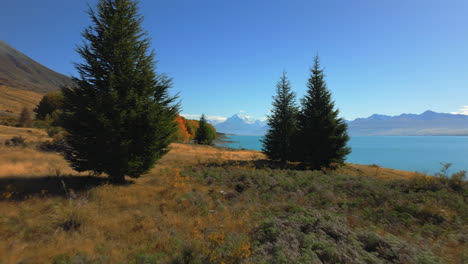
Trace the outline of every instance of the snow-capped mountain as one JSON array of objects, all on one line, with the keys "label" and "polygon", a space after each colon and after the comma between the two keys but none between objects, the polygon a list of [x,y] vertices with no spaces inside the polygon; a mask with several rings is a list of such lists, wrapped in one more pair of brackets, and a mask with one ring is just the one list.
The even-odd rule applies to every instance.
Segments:
[{"label": "snow-capped mountain", "polygon": [[226,119],[226,121],[216,124],[215,123],[215,127],[218,132],[230,134],[241,135],[264,135],[268,128],[265,121],[261,121],[241,113],[238,113]]}]

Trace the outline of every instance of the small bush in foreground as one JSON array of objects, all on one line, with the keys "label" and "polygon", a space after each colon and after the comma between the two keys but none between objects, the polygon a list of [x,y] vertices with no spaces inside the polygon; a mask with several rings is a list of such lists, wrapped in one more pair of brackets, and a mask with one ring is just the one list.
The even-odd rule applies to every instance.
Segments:
[{"label": "small bush in foreground", "polygon": [[22,147],[26,146],[25,140],[26,139],[21,136],[15,136],[10,139],[5,141],[4,144],[6,146],[22,146]]}]

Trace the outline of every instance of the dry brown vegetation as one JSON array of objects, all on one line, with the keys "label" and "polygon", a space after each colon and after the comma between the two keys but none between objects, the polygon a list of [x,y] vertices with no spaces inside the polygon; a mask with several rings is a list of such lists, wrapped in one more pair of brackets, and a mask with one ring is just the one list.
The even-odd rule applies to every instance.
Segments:
[{"label": "dry brown vegetation", "polygon": [[36,106],[43,96],[43,94],[31,91],[28,91],[10,87],[4,85],[0,85],[0,113],[11,113],[19,115],[23,107],[27,107],[28,109],[32,109]]},{"label": "dry brown vegetation", "polygon": [[[27,143],[32,144],[37,144],[46,140],[50,139],[45,131],[41,129],[31,128],[23,128],[7,126],[0,125],[0,146],[3,145],[4,141],[16,136],[20,136],[25,139]],[[9,153],[4,150],[0,154],[4,157],[9,156]],[[38,156],[42,155],[42,153],[37,153]]]},{"label": "dry brown vegetation", "polygon": [[[209,202],[203,205],[203,211],[196,202],[205,203],[209,194],[221,190],[212,190],[181,175],[178,167],[227,159],[238,160],[262,158],[262,153],[247,151],[228,151],[209,147],[178,144],[173,144],[171,152],[147,175],[126,186],[115,186],[106,184],[105,178],[78,174],[72,170],[61,156],[55,153],[44,153],[29,147],[0,147],[0,212],[0,263],[16,263],[23,261],[30,263],[49,263],[54,256],[63,254],[72,255],[83,251],[90,256],[103,255],[108,256],[110,263],[126,260],[143,252],[153,251],[172,252],[183,249],[183,241],[192,241],[194,246],[203,247],[209,251],[211,245],[225,239],[228,234],[240,234],[246,232],[249,226],[248,220],[252,210],[247,204],[235,210],[209,211],[214,205]],[[21,135],[26,138],[27,143],[35,142],[47,139],[45,132],[35,129],[25,129],[0,126],[0,140],[7,139],[15,135]],[[239,238],[237,255],[249,254],[249,247],[247,238]]]},{"label": "dry brown vegetation", "polygon": [[[263,210],[275,210],[271,200],[274,195],[265,200],[257,199],[266,192],[258,193],[270,180],[260,184],[254,191],[252,180],[248,178],[248,186],[238,190],[238,183],[229,183],[230,179],[222,178],[222,174],[230,173],[243,184],[247,174],[269,176],[272,170],[258,170],[265,158],[262,153],[255,151],[241,151],[186,144],[172,144],[172,150],[148,174],[126,185],[108,185],[105,177],[75,173],[59,154],[42,152],[35,149],[32,143],[28,147],[0,147],[0,263],[161,263],[156,261],[176,259],[180,252],[201,252],[210,263],[239,263],[253,255],[254,247],[251,235],[254,229],[259,229],[259,218]],[[386,179],[420,177],[413,173],[387,169],[376,166],[349,165],[339,169],[339,174],[376,176]],[[0,126],[0,141],[20,134],[30,143],[47,140],[46,132],[35,129],[13,128]],[[455,263],[463,253],[463,243],[455,241],[448,243],[440,241],[440,255],[449,254],[455,256],[450,263]],[[307,205],[310,201],[294,194],[293,196],[277,196],[291,200],[274,201],[282,206],[288,202]],[[348,225],[367,228],[355,211],[348,218]],[[338,204],[343,202],[331,194],[319,192],[321,198]],[[290,174],[285,169],[279,173]],[[347,185],[353,186],[347,177]],[[443,214],[455,214],[451,210]],[[380,233],[391,232],[380,229]],[[250,191],[243,191],[250,186]],[[288,180],[283,184],[290,184]]]}]

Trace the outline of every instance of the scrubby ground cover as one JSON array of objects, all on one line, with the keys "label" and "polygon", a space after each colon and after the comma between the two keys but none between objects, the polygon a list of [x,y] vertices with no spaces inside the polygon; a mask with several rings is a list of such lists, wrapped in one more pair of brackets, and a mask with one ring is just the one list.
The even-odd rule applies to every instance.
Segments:
[{"label": "scrubby ground cover", "polygon": [[124,185],[110,185],[105,177],[75,173],[58,154],[38,151],[35,144],[28,144],[37,137],[26,138],[26,146],[0,146],[0,263],[265,263],[466,263],[468,232],[467,184],[459,175],[450,179],[443,177],[437,178],[381,168],[377,166],[348,165],[336,171],[305,171],[269,164],[261,153],[252,151],[239,151],[184,144],[174,144],[170,153],[148,174]]},{"label": "scrubby ground cover", "polygon": [[460,180],[460,175],[456,175],[452,178],[437,178],[419,175],[410,178],[389,180],[363,175],[350,176],[343,172],[330,172],[259,169],[253,167],[237,167],[229,166],[209,167],[199,166],[187,170],[183,173],[206,183],[229,187],[228,204],[249,204],[257,210],[255,226],[250,232],[252,243],[252,255],[250,260],[256,263],[467,263],[468,215],[467,195],[468,187],[466,182]]}]

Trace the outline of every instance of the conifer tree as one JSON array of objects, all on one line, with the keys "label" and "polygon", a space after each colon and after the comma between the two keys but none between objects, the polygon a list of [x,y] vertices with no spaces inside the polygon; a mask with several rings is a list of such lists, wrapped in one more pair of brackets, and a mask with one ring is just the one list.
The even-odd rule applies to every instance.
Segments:
[{"label": "conifer tree", "polygon": [[297,131],[297,117],[298,111],[295,98],[295,93],[291,89],[291,85],[287,77],[285,71],[276,86],[276,96],[273,97],[273,104],[272,114],[269,116],[267,121],[269,128],[262,142],[263,146],[263,151],[270,159],[285,162],[291,160],[294,149],[293,142],[293,138]]},{"label": "conifer tree", "polygon": [[195,141],[198,144],[211,145],[215,137],[215,135],[208,124],[204,114],[203,113],[199,121],[199,126],[196,132]]},{"label": "conifer tree", "polygon": [[346,155],[350,153],[350,148],[346,146],[349,139],[347,132],[347,125],[343,119],[338,117],[339,112],[335,107],[331,97],[331,94],[326,85],[323,71],[320,67],[319,57],[315,56],[314,65],[311,70],[311,74],[307,84],[307,91],[305,96],[301,102],[302,107],[298,119],[298,124],[299,132],[295,142],[295,150],[296,160],[302,161],[313,169],[319,169],[323,167],[328,167],[333,163],[343,163],[345,159]]},{"label": "conifer tree", "polygon": [[176,98],[169,95],[168,90],[171,86],[171,79],[165,75],[155,73],[154,52],[150,51],[150,41],[141,26],[143,17],[138,14],[137,2],[133,0],[99,0],[96,10],[90,9],[89,13],[92,23],[83,32],[84,43],[77,50],[83,61],[75,65],[79,75],[74,81],[77,87],[62,88],[64,99],[63,105],[62,124],[68,133],[65,139],[68,146],[65,157],[76,171],[91,171],[97,174],[106,173],[113,182],[125,182],[125,176],[138,177],[154,166],[155,162],[168,152],[168,147],[176,127],[174,120],[179,111],[179,104],[175,102]]}]

